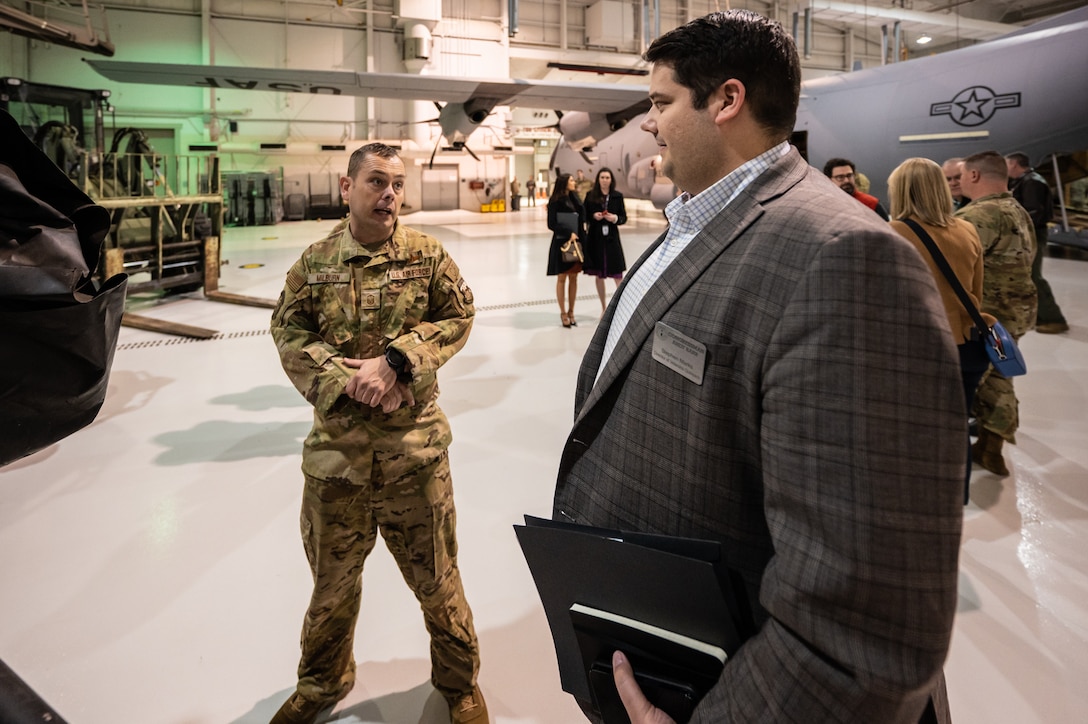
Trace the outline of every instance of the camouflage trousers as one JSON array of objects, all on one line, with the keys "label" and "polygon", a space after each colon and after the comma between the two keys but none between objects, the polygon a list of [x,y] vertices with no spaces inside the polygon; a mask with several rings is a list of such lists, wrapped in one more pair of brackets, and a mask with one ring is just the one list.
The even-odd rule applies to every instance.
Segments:
[{"label": "camouflage trousers", "polygon": [[301,514],[302,537],[315,584],[303,627],[297,691],[308,699],[323,700],[342,699],[355,684],[354,631],[361,603],[361,575],[365,560],[374,547],[379,530],[408,585],[420,603],[431,642],[432,685],[448,699],[473,691],[479,668],[478,643],[456,561],[455,512],[448,456],[444,452],[439,459],[398,479],[385,481],[377,459],[370,485],[360,486],[306,477]]},{"label": "camouflage trousers", "polygon": [[973,407],[973,412],[979,425],[998,435],[1008,442],[1015,444],[1015,434],[1019,426],[1018,405],[1012,380],[1000,375],[991,366],[982,379],[976,392]]}]

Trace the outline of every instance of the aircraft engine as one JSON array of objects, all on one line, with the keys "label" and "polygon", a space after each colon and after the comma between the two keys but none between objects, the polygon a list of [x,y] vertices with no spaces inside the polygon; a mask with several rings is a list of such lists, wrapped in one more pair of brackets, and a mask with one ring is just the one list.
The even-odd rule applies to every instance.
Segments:
[{"label": "aircraft engine", "polygon": [[641,160],[630,167],[626,179],[628,188],[642,198],[650,199],[655,208],[662,209],[676,197],[678,191],[675,185],[666,177],[659,173],[660,167],[660,156],[656,155]]},{"label": "aircraft engine", "polygon": [[452,143],[457,133],[467,138],[490,114],[493,104],[475,99],[464,104],[458,103],[449,103],[441,107],[438,120],[443,133]]},{"label": "aircraft engine", "polygon": [[572,148],[578,150],[593,146],[598,142],[606,137],[620,126],[613,128],[606,114],[590,113],[579,111],[563,113],[558,124],[565,142]]},{"label": "aircraft engine", "polygon": [[641,160],[631,165],[628,170],[627,179],[627,188],[638,194],[640,198],[648,198],[656,180],[656,162],[659,156],[653,156]]},{"label": "aircraft engine", "polygon": [[672,201],[678,196],[678,190],[672,182],[666,181],[655,185],[650,192],[650,198],[652,203],[655,208],[662,210]]}]

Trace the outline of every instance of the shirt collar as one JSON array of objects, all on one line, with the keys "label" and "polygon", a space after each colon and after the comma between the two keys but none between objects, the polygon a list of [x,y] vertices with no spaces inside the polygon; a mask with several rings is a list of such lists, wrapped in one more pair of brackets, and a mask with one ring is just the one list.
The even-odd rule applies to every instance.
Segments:
[{"label": "shirt collar", "polygon": [[399,219],[395,223],[393,233],[382,244],[371,247],[364,246],[355,239],[351,232],[349,222],[345,220],[340,239],[341,254],[341,261],[348,262],[359,258],[374,259],[380,257],[396,258],[398,248],[403,248],[404,231]]},{"label": "shirt collar", "polygon": [[696,196],[684,192],[668,204],[665,209],[665,214],[670,224],[711,217],[725,208],[749,185],[779,159],[787,154],[790,146],[788,142],[784,141],[745,163]]}]

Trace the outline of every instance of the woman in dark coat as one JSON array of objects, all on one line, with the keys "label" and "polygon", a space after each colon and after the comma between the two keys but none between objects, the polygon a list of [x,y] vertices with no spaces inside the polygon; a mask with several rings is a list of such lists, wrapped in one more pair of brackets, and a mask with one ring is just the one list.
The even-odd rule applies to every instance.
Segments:
[{"label": "woman in dark coat", "polygon": [[626,268],[625,260],[618,227],[627,221],[623,195],[613,188],[614,177],[610,168],[603,168],[598,171],[593,189],[587,195],[585,201],[588,230],[584,267],[586,274],[596,277],[596,287],[602,307],[602,315],[605,309],[605,278],[612,278],[617,288]]},{"label": "woman in dark coat", "polygon": [[579,262],[566,262],[562,260],[561,248],[571,238],[572,234],[560,226],[558,213],[567,212],[576,213],[578,218],[576,234],[583,247],[586,241],[585,228],[585,211],[575,192],[575,179],[569,174],[560,174],[553,188],[553,192],[548,203],[548,227],[553,233],[549,249],[547,272],[548,276],[557,276],[556,295],[560,310],[562,326],[566,327],[577,326],[574,316],[574,306],[577,293],[577,280],[583,265]]}]

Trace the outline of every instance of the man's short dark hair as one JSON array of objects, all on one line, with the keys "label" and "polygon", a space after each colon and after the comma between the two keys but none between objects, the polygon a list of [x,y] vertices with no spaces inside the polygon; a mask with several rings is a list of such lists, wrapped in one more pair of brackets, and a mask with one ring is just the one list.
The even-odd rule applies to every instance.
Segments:
[{"label": "man's short dark hair", "polygon": [[977,153],[965,157],[963,161],[964,168],[977,171],[982,175],[994,178],[1007,179],[1008,172],[1004,157],[996,151],[991,150]]},{"label": "man's short dark hair", "polygon": [[1026,154],[1020,151],[1006,154],[1005,159],[1013,161],[1022,168],[1028,169],[1032,168],[1029,156]]},{"label": "man's short dark hair", "polygon": [[756,122],[785,141],[794,128],[799,100],[801,72],[799,59],[794,41],[779,23],[746,9],[711,13],[670,31],[655,40],[644,54],[645,61],[667,65],[672,69],[675,81],[690,90],[693,108],[705,109],[712,93],[728,80],[736,79],[744,85],[748,104]]},{"label": "man's short dark hair", "polygon": [[360,168],[368,155],[374,155],[386,159],[399,158],[399,153],[396,149],[386,144],[378,142],[373,142],[365,145],[353,152],[349,160],[347,171],[348,178],[354,179]]},{"label": "man's short dark hair", "polygon": [[850,160],[843,158],[832,158],[827,161],[824,166],[823,169],[824,174],[829,178],[833,175],[833,169],[838,167],[847,166],[851,169],[851,172],[856,172],[855,164]]}]

